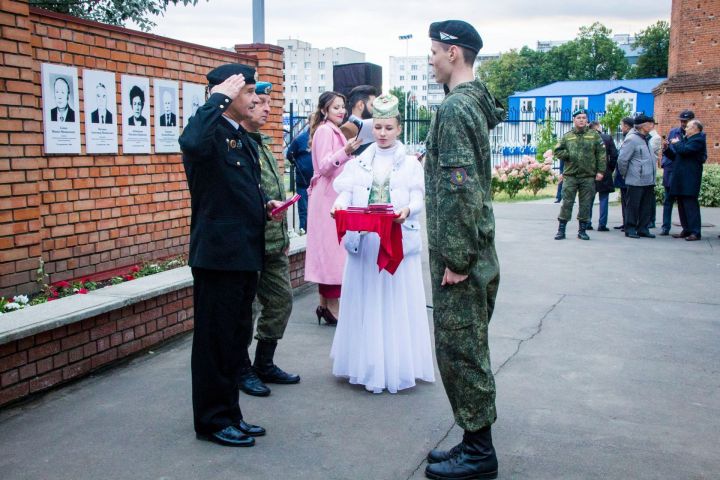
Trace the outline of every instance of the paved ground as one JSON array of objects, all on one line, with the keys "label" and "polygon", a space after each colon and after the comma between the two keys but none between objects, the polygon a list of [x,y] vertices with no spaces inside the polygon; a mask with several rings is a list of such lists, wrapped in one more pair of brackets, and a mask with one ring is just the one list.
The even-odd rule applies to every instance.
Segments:
[{"label": "paved ground", "polygon": [[[498,391],[498,421],[493,428],[503,479],[656,479],[705,479],[720,478],[720,299],[717,292],[720,278],[720,227],[706,227],[704,241],[691,243],[666,237],[631,241],[617,232],[591,232],[592,241],[553,241],[558,206],[542,203],[496,205],[497,245],[502,267],[501,291],[491,329],[491,346]],[[267,427],[270,433],[251,449],[224,448],[195,440],[192,430],[189,376],[189,337],[127,363],[20,406],[0,411],[0,475],[1,479],[423,479],[424,456],[431,447],[452,445],[461,438],[440,383],[423,385],[396,395],[373,395],[332,377],[328,353],[334,329],[316,324],[314,316],[315,295],[308,291],[296,299],[293,316],[277,358],[279,365],[303,375],[301,385],[275,387],[270,398],[240,398],[247,419]],[[703,210],[704,223],[720,225],[720,208]],[[611,212],[611,224],[616,224],[620,213],[615,205]],[[567,229],[574,233],[575,221]]]}]

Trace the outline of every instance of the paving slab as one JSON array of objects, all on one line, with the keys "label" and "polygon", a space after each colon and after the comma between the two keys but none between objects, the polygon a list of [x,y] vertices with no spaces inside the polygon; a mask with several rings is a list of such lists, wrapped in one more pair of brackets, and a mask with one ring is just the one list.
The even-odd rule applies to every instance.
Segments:
[{"label": "paving slab", "polygon": [[[632,240],[617,232],[590,232],[591,241],[553,241],[558,205],[536,202],[496,205],[498,254],[501,262],[501,287],[490,331],[491,353],[498,389],[498,420],[493,429],[500,462],[500,479],[671,478],[718,479],[720,427],[720,241],[717,226],[706,229],[701,243],[667,238]],[[302,374],[300,385],[274,387],[270,398],[240,397],[246,420],[264,425],[270,432],[251,449],[225,448],[196,440],[192,431],[189,364],[190,336],[25,403],[0,410],[0,476],[4,479],[412,479],[423,478],[425,454],[434,446],[450,447],[461,438],[440,382],[423,384],[402,393],[373,395],[332,376],[329,354],[334,328],[316,325],[314,291],[308,288],[296,297],[290,324],[278,350],[277,361],[284,369]],[[704,223],[720,225],[720,209],[703,209]],[[611,207],[610,225],[619,223],[620,211]]]}]

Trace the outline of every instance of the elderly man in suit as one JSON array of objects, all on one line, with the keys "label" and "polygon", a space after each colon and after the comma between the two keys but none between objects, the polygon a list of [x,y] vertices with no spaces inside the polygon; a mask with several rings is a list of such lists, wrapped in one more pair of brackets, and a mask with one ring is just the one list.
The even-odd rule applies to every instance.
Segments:
[{"label": "elderly man in suit", "polygon": [[243,360],[243,355],[252,334],[252,302],[255,297],[258,273],[263,266],[265,224],[271,210],[282,204],[266,196],[260,185],[260,167],[257,147],[240,124],[250,113],[258,101],[255,89],[254,69],[245,65],[229,64],[217,68],[208,73],[210,96],[186,127],[179,140],[191,198],[191,219],[189,260],[194,280],[194,334],[191,358],[192,392],[195,430],[198,438],[229,446],[245,447],[254,445],[254,436],[265,435],[265,429],[245,422],[238,403],[239,393],[236,378]]}]

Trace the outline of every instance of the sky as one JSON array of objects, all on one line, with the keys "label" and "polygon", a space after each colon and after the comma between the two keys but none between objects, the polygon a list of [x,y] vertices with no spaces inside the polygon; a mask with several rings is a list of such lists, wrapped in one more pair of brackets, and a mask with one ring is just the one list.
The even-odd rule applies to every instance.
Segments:
[{"label": "sky", "polygon": [[[423,1],[363,0],[359,1],[265,0],[265,43],[276,44],[280,38],[295,38],[311,43],[313,47],[348,47],[366,54],[366,61],[379,64],[387,74],[390,56],[406,56],[406,42],[398,39],[399,35],[412,34],[414,38],[407,43],[408,55],[426,55],[429,51],[428,26],[433,21],[455,18],[468,21],[479,31],[484,43],[481,53],[498,53],[526,45],[535,48],[537,40],[571,40],[577,35],[579,27],[599,21],[617,33],[636,33],[659,20],[670,20],[671,0],[628,0],[578,1],[572,2],[557,0],[457,0]],[[236,44],[252,42],[252,0],[200,0],[197,6],[170,6],[164,17],[152,18],[157,25],[151,33],[213,47],[231,47]]]}]

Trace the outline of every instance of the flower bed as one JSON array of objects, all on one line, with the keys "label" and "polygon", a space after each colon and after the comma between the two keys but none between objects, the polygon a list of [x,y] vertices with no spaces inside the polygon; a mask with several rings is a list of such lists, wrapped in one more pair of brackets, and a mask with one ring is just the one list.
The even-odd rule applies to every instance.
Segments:
[{"label": "flower bed", "polygon": [[557,183],[559,175],[552,168],[554,160],[551,150],[547,150],[543,156],[544,158],[543,162],[541,163],[531,156],[524,156],[521,161],[512,164],[505,162],[493,169],[492,176],[492,195],[502,192],[506,193],[510,199],[514,198],[520,191],[526,189],[530,191],[535,195],[540,191],[552,183]]}]

